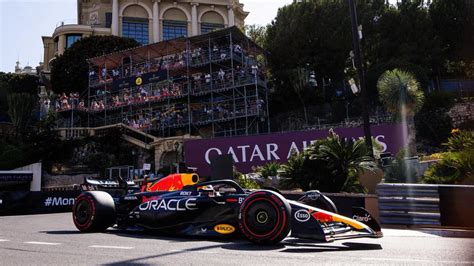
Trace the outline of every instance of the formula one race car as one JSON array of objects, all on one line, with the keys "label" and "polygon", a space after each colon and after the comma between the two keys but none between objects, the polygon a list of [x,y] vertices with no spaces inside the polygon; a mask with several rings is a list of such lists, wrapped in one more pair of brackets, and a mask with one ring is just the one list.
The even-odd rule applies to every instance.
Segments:
[{"label": "formula one race car", "polygon": [[[289,233],[294,237],[326,242],[341,239],[364,237],[382,238],[380,226],[368,212],[362,208],[353,208],[353,217],[349,218],[338,214],[334,204],[326,197],[317,191],[306,192],[298,201],[287,200],[276,190],[263,190],[247,191],[231,180],[221,180],[200,182],[197,174],[173,174],[161,179],[136,185],[132,182],[127,182],[120,178],[116,181],[103,181],[87,179],[81,186],[83,193],[76,199],[73,209],[73,220],[76,227],[83,232],[101,232],[114,225],[120,228],[137,228],[155,230],[165,233],[194,236],[243,235],[252,242],[260,244],[276,244],[285,238]],[[324,202],[332,212],[304,204],[319,200]]]}]

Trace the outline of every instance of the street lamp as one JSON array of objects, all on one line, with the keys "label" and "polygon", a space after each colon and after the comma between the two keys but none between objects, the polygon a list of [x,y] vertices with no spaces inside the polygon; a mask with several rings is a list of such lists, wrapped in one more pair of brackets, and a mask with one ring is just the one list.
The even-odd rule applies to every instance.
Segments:
[{"label": "street lamp", "polygon": [[179,146],[180,146],[179,142],[175,142],[174,144],[175,158],[176,172],[179,173],[179,167],[178,156]]},{"label": "street lamp", "polygon": [[361,52],[360,45],[360,40],[362,37],[361,30],[358,26],[355,1],[353,0],[348,0],[348,2],[350,9],[353,43],[354,56],[356,68],[358,73],[360,89],[361,93],[362,104],[363,118],[363,124],[364,130],[365,142],[369,150],[371,156],[373,157],[371,134],[370,124],[368,112],[367,95],[367,90],[365,84],[365,79],[363,69]]}]

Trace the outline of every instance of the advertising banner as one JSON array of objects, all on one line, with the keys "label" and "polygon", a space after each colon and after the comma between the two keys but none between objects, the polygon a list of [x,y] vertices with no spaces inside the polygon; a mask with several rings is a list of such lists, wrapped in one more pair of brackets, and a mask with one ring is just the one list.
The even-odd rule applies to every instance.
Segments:
[{"label": "advertising banner", "polygon": [[112,82],[113,90],[121,90],[121,89],[133,87],[138,86],[145,85],[152,82],[158,82],[166,79],[167,77],[167,71],[163,70],[159,70],[161,71],[146,73],[145,74],[138,76],[134,76],[115,80]]},{"label": "advertising banner", "polygon": [[41,192],[19,191],[0,192],[0,215],[36,214],[45,213],[67,212],[71,211],[76,197],[81,193],[78,189],[73,191],[63,191]]},{"label": "advertising banner", "polygon": [[17,182],[26,181],[32,181],[33,179],[33,173],[17,173],[13,171],[4,171],[0,172],[0,181],[3,182],[13,181]]},{"label": "advertising banner", "polygon": [[[328,129],[322,130],[313,130],[283,133],[279,133],[251,136],[220,138],[196,140],[189,140],[185,141],[185,158],[187,166],[192,167],[197,167],[199,174],[207,176],[211,174],[210,162],[212,157],[217,155],[226,154],[232,155],[235,167],[242,173],[248,173],[252,171],[252,166],[260,166],[272,162],[286,163],[293,153],[298,153],[305,149],[315,140],[327,137],[328,133]],[[402,124],[384,124],[386,125],[371,126],[372,136],[381,148],[380,152],[388,152],[395,154],[403,147]],[[362,128],[337,128],[333,130],[341,137],[357,139],[363,137],[364,133]]]}]

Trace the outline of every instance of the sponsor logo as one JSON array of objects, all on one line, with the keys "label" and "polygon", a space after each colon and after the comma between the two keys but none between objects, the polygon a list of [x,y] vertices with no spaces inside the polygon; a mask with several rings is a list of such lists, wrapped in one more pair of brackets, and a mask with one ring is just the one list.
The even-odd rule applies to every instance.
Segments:
[{"label": "sponsor logo", "polygon": [[307,193],[307,197],[311,200],[315,201],[318,200],[319,196],[320,198],[320,193],[315,191],[311,192],[309,192]]},{"label": "sponsor logo", "polygon": [[125,195],[124,200],[137,200],[139,199],[135,196],[126,196]]},{"label": "sponsor logo", "polygon": [[181,191],[180,194],[180,196],[189,196],[193,193],[190,191]]},{"label": "sponsor logo", "polygon": [[353,214],[353,219],[360,222],[368,222],[373,219],[371,217],[370,215],[366,213],[364,216],[354,215]]},{"label": "sponsor logo", "polygon": [[51,197],[49,197],[45,199],[44,204],[45,207],[62,206],[70,206],[74,205],[75,199],[73,198],[52,197]]},{"label": "sponsor logo", "polygon": [[305,222],[309,220],[310,219],[310,215],[308,211],[303,209],[302,209],[295,212],[294,217],[298,222]]},{"label": "sponsor logo", "polygon": [[153,200],[143,203],[138,207],[142,211],[149,210],[153,210],[176,211],[197,210],[196,204],[197,200],[196,198],[191,198],[187,199],[157,199]]},{"label": "sponsor logo", "polygon": [[143,82],[142,78],[138,77],[138,79],[137,77],[135,81],[136,85],[141,85]]},{"label": "sponsor logo", "polygon": [[231,225],[227,224],[219,224],[214,227],[214,231],[215,231],[221,234],[230,234],[234,232],[235,231],[235,227]]}]

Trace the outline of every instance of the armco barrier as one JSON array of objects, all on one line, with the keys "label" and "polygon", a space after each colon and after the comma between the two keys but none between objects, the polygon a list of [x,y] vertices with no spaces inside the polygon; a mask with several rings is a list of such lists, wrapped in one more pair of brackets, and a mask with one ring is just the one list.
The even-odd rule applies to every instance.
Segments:
[{"label": "armco barrier", "polygon": [[377,187],[377,193],[379,197],[380,220],[382,224],[415,225],[424,225],[441,226],[439,203],[438,185],[406,184],[379,184]]},{"label": "armco barrier", "polygon": [[68,191],[60,191],[38,192],[22,191],[0,192],[0,215],[11,215],[34,214],[49,213],[66,212],[71,211],[75,198],[80,194],[80,190],[72,190]]},{"label": "armco barrier", "polygon": [[474,208],[471,207],[474,203],[474,186],[456,185],[440,185],[418,184],[380,184],[376,187],[379,198],[380,220],[382,224],[409,225],[458,227],[469,228],[474,228]]}]

